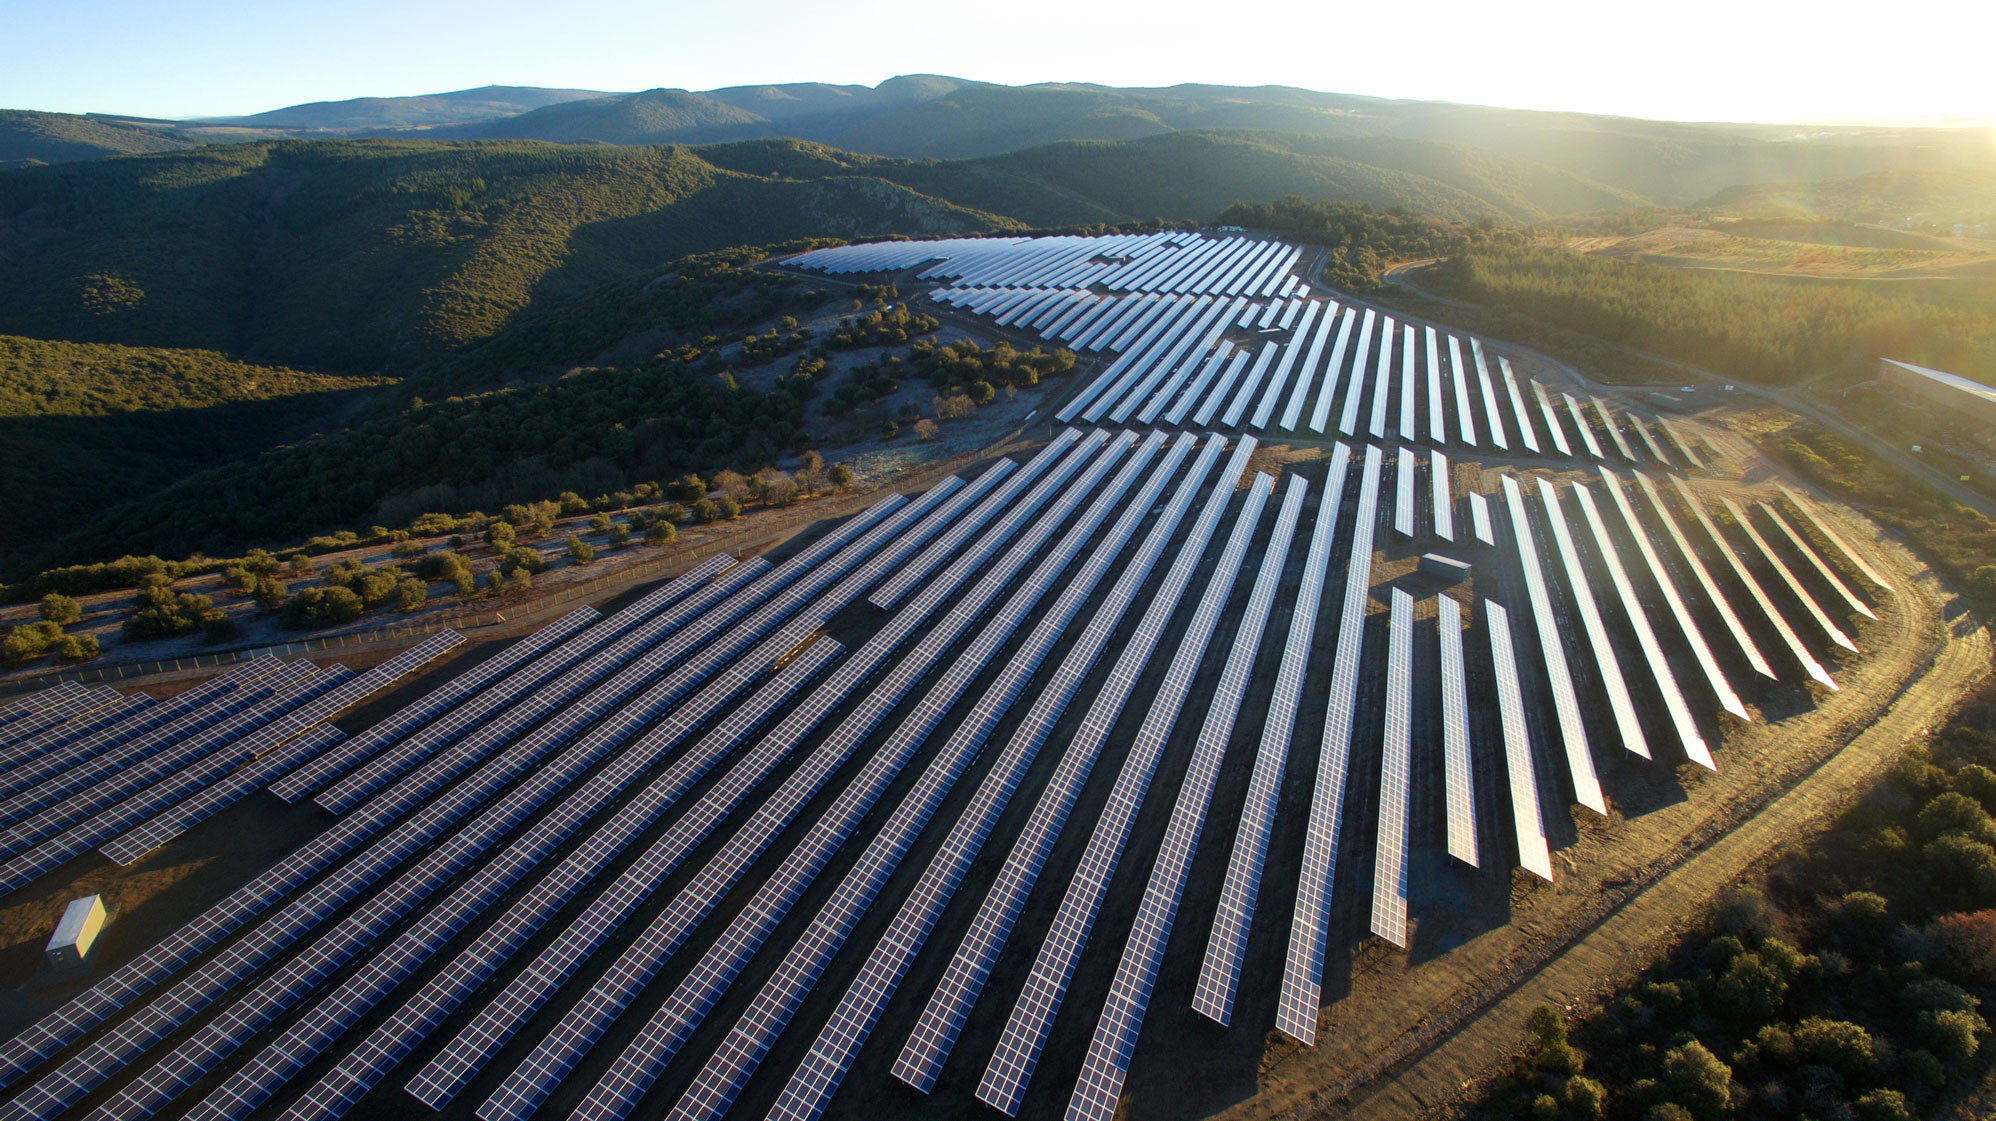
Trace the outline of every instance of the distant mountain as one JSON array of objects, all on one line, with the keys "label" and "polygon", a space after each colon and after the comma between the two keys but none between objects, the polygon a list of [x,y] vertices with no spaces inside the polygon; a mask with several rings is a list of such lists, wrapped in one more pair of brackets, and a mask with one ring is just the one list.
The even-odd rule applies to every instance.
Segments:
[{"label": "distant mountain", "polygon": [[478,132],[481,138],[558,140],[565,143],[596,143],[626,145],[669,143],[704,143],[775,135],[781,128],[762,116],[714,99],[682,90],[656,89],[634,94],[575,101],[549,106],[493,123]]},{"label": "distant mountain", "polygon": [[194,123],[266,129],[326,131],[374,131],[474,124],[518,115],[555,104],[611,96],[601,91],[510,86],[488,86],[439,94],[398,97],[365,97],[339,101],[305,103],[242,117],[210,119]]},{"label": "distant mountain", "polygon": [[90,116],[19,110],[0,110],[0,169],[77,161],[138,152],[158,152],[187,147],[197,142],[184,137],[172,128]]}]

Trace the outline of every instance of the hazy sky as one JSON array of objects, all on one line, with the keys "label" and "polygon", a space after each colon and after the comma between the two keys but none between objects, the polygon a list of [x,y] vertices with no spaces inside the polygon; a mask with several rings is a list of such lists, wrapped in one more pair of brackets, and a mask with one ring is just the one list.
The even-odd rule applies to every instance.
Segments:
[{"label": "hazy sky", "polygon": [[274,0],[0,0],[7,49],[0,70],[0,107],[175,117],[247,113],[305,101],[436,92],[496,83],[613,90],[815,81],[872,85],[899,73],[930,72],[995,82],[1087,81],[1113,85],[1280,84],[1332,91],[1680,119],[1753,121],[1954,117],[1996,120],[1996,85],[1987,66],[1996,10],[1987,0],[1917,0],[1889,5],[1688,0],[1667,4],[1458,2],[1352,4],[1328,0],[1108,3],[1067,0],[701,0],[476,0],[349,0],[311,5]]}]

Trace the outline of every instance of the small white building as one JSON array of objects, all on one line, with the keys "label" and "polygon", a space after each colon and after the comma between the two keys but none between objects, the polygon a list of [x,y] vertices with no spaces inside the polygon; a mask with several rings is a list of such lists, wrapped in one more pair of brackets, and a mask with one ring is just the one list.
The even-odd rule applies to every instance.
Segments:
[{"label": "small white building", "polygon": [[99,894],[72,900],[65,910],[48,944],[46,952],[49,962],[60,969],[82,965],[106,920],[106,912]]}]

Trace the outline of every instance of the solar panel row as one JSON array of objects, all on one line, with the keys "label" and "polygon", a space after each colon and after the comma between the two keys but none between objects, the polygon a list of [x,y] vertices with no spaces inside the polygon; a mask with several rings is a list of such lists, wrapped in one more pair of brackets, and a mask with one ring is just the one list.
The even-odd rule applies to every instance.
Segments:
[{"label": "solar panel row", "polygon": [[1539,546],[1534,542],[1524,498],[1516,479],[1506,474],[1502,481],[1512,534],[1534,616],[1544,667],[1551,685],[1560,733],[1577,802],[1603,815],[1608,811],[1599,785],[1560,637],[1561,631],[1539,562]]},{"label": "solar panel row", "polygon": [[1721,592],[1701,559],[1678,525],[1674,516],[1655,487],[1645,475],[1637,472],[1633,477],[1644,492],[1657,519],[1664,526],[1680,557],[1690,569],[1709,603],[1719,614],[1735,644],[1758,673],[1771,680],[1775,678],[1775,674],[1745,629],[1727,599]]},{"label": "solar panel row", "polygon": [[[482,1118],[522,1117],[531,1113],[587,1049],[596,1042],[679,945],[844,761],[977,619],[1036,554],[1135,439],[1126,432],[1113,440],[1058,502],[1044,508],[1032,503],[1020,507],[1007,522],[1030,522],[997,562],[985,568],[982,578],[886,677],[879,685],[751,817],[611,967],[570,1010],[480,1108]],[[1104,442],[1098,431],[1076,451],[1089,455]],[[889,765],[886,749],[867,764]],[[909,610],[938,598],[927,592]],[[1048,484],[1063,484],[1066,472],[1048,478]],[[894,764],[883,782],[899,770]]]},{"label": "solar panel row", "polygon": [[1382,734],[1374,878],[1370,928],[1375,935],[1403,949],[1408,945],[1408,805],[1411,781],[1411,731],[1413,700],[1412,660],[1413,652],[1413,598],[1404,588],[1394,587],[1390,593],[1385,712]]},{"label": "solar panel row", "polygon": [[1216,782],[1260,647],[1263,630],[1274,603],[1307,488],[1303,478],[1291,476],[1277,520],[1264,548],[1262,564],[1203,724],[1141,901],[1067,1109],[1069,1121],[1106,1121],[1113,1117],[1171,933]]},{"label": "solar panel row", "polygon": [[1462,610],[1457,601],[1445,595],[1436,597],[1442,688],[1442,719],[1447,853],[1471,867],[1479,866],[1474,788],[1472,778],[1468,699],[1462,633]]},{"label": "solar panel row", "polygon": [[1322,740],[1287,955],[1278,1003],[1277,1027],[1306,1045],[1314,1043],[1320,1001],[1322,970],[1352,734],[1374,533],[1378,519],[1377,505],[1382,459],[1380,447],[1368,446],[1346,572],[1346,583],[1337,637]]},{"label": "solar panel row", "polygon": [[1537,479],[1540,497],[1548,515],[1547,519],[1565,575],[1569,596],[1577,608],[1601,684],[1608,696],[1619,734],[1625,749],[1646,759],[1652,757],[1647,740],[1597,603],[1557,491],[1546,478]]},{"label": "solar panel row", "polygon": [[[1167,741],[1204,658],[1272,488],[1272,479],[1262,474],[1251,483],[1234,528],[1161,683],[1150,697],[1143,719],[1055,918],[1042,940],[1033,967],[978,1088],[978,1098],[1012,1116],[1016,1113],[1108,888]],[[1088,1092],[1085,1072],[1080,1092]]]},{"label": "solar panel row", "polygon": [[1758,607],[1762,615],[1807,674],[1814,680],[1833,690],[1838,688],[1828,673],[1812,655],[1740,558],[1734,553],[1717,526],[1713,523],[1693,493],[1673,475],[1669,480],[1717,550]]},{"label": "solar panel row", "polygon": [[1517,666],[1512,628],[1506,610],[1496,601],[1484,599],[1483,608],[1492,651],[1514,830],[1520,867],[1551,883],[1553,875],[1538,794],[1538,783]]},{"label": "solar panel row", "polygon": [[1049,704],[1080,679],[1071,669],[1077,660],[1088,660],[1126,610],[1221,453],[1225,440],[1214,436],[1160,513],[1151,518],[1152,507],[1164,484],[1177,472],[1191,439],[1185,434],[1109,532],[1108,542],[1068,584],[1058,602],[1007,665],[955,736],[987,737],[1001,712],[1012,704],[1052,649],[1066,637],[1067,627],[1141,521],[1150,519],[1150,531],[1053,679],[989,771],[814,1042],[812,1048],[784,1088],[771,1115],[801,1121],[817,1117],[930,932],[1044,742]]},{"label": "solar panel row", "polygon": [[467,698],[473,696],[544,651],[559,644],[601,617],[593,608],[584,606],[520,639],[468,671],[461,673],[349,740],[337,751],[327,753],[271,785],[271,792],[286,802],[295,802],[375,756],[379,752]]},{"label": "solar panel row", "polygon": [[1321,498],[1301,581],[1290,614],[1290,627],[1263,727],[1262,736],[1239,821],[1192,1007],[1223,1026],[1229,1024],[1256,905],[1270,834],[1312,644],[1350,460],[1350,449],[1342,443],[1335,445],[1325,490]]},{"label": "solar panel row", "polygon": [[[1015,843],[892,1068],[894,1076],[926,1093],[933,1084],[1013,927],[1086,780],[1189,582],[1256,444],[1249,437],[1238,444],[1134,632],[1127,639]],[[1048,725],[1066,701],[1036,707],[1028,722],[1040,716]],[[1079,674],[1087,674],[1088,666],[1075,666]]]}]

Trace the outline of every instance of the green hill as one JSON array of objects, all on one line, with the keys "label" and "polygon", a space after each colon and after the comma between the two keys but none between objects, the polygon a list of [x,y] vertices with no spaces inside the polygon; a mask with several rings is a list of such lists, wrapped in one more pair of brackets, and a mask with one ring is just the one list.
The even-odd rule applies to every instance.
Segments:
[{"label": "green hill", "polygon": [[365,404],[379,380],[327,376],[243,363],[214,352],[125,347],[0,336],[0,521],[10,527],[0,561],[38,550],[46,537],[75,527],[78,511],[95,511],[310,432],[316,425]]},{"label": "green hill", "polygon": [[169,127],[137,124],[88,116],[21,110],[0,110],[0,169],[69,162],[131,153],[167,151],[187,147],[194,143]]},{"label": "green hill", "polygon": [[0,333],[220,351],[254,361],[346,372],[404,371],[461,344],[488,337],[528,304],[652,270],[680,254],[791,237],[958,233],[1004,225],[1005,221],[865,175],[818,181],[777,180],[722,169],[686,148],[382,141],[288,141],[246,144],[0,175],[0,240],[11,260],[0,276]]},{"label": "green hill", "polygon": [[539,139],[575,143],[631,144],[704,143],[774,134],[776,126],[758,115],[703,96],[676,89],[655,89],[636,94],[598,98],[553,105],[497,122],[480,131],[481,136],[494,139]]}]

